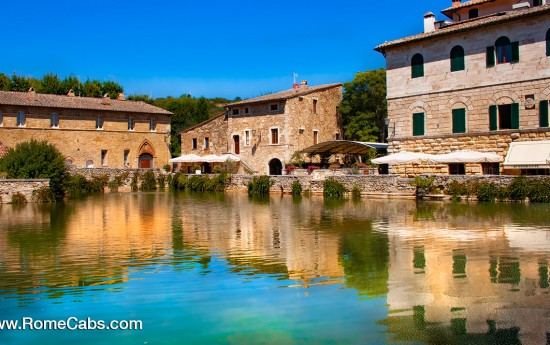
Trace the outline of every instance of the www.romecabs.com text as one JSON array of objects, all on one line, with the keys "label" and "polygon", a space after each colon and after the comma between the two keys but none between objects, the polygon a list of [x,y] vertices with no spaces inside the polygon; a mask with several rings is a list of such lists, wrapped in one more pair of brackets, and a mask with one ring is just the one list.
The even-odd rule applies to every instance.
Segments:
[{"label": "www.romecabs.com text", "polygon": [[94,320],[90,318],[83,319],[79,319],[75,317],[69,317],[63,320],[47,320],[35,319],[31,317],[24,317],[19,320],[0,320],[0,330],[141,330],[143,325],[141,320],[113,320],[109,321],[101,320]]}]

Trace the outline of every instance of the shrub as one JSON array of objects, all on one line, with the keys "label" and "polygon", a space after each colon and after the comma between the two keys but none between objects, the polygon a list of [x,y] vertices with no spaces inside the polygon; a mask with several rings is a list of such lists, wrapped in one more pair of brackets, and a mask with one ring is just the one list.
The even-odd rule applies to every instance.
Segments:
[{"label": "shrub", "polygon": [[107,185],[110,191],[113,192],[118,192],[118,188],[122,186],[123,185],[125,180],[128,178],[129,174],[130,173],[126,172],[120,175],[116,175],[111,181],[109,181]]},{"label": "shrub", "polygon": [[270,190],[270,188],[273,184],[274,183],[272,179],[268,176],[264,175],[262,176],[255,176],[247,185],[249,194],[268,194]]},{"label": "shrub", "polygon": [[173,189],[173,177],[170,173],[168,176],[167,174],[166,182],[168,185],[169,189]]},{"label": "shrub", "polygon": [[324,181],[323,186],[323,193],[324,197],[335,198],[343,198],[344,195],[346,191],[345,187],[339,182],[335,180],[331,179],[328,179]]},{"label": "shrub", "polygon": [[451,180],[446,186],[444,190],[444,193],[451,196],[451,200],[456,201],[460,200],[461,196],[468,194],[466,185],[457,181],[458,180]]},{"label": "shrub", "polygon": [[0,161],[0,171],[5,172],[8,178],[23,178],[30,179],[43,178],[50,179],[50,187],[57,200],[62,199],[64,195],[66,182],[68,179],[68,172],[65,163],[65,158],[55,146],[44,141],[31,140],[31,141],[17,144],[15,148],[11,148],[5,156]]},{"label": "shrub", "polygon": [[77,174],[69,177],[68,181],[66,183],[65,188],[68,194],[75,196],[88,194],[93,193],[103,192],[104,190],[103,180],[97,178],[92,180],[87,180],[83,175]]},{"label": "shrub", "polygon": [[55,202],[56,200],[55,196],[53,192],[49,186],[45,186],[33,191],[31,199],[35,202],[40,203],[44,203]]},{"label": "shrub", "polygon": [[163,167],[163,168],[168,174],[171,170],[171,166],[169,164],[165,164]]},{"label": "shrub", "polygon": [[12,194],[11,203],[14,204],[23,204],[27,203],[27,199],[26,198],[22,193],[18,192]]},{"label": "shrub", "polygon": [[294,180],[291,186],[292,191],[292,195],[294,195],[298,196],[302,194],[302,190],[303,190],[302,186],[299,180]]},{"label": "shrub", "polygon": [[159,190],[164,191],[165,189],[165,180],[166,182],[165,176],[161,174],[157,177],[157,181]]},{"label": "shrub", "polygon": [[222,172],[222,168],[219,166],[215,166],[213,169],[213,173],[216,174],[218,174]]},{"label": "shrub", "polygon": [[478,201],[483,202],[494,202],[497,197],[498,193],[498,188],[496,187],[494,183],[493,183],[481,182],[483,183],[478,184],[476,193]]},{"label": "shrub", "polygon": [[284,170],[287,175],[291,175],[294,170],[298,168],[297,167],[293,165],[287,165]]},{"label": "shrub", "polygon": [[550,201],[550,179],[546,178],[544,179],[536,179],[531,181],[531,187],[529,191],[528,196],[530,202],[534,202],[549,203]]},{"label": "shrub", "polygon": [[190,177],[186,188],[191,191],[204,191],[205,185],[205,178],[201,175],[194,175]]},{"label": "shrub", "polygon": [[137,171],[133,174],[130,185],[131,187],[131,191],[133,192],[137,192],[138,190],[138,185],[139,175]]},{"label": "shrub", "polygon": [[311,175],[313,171],[319,169],[319,167],[314,165],[310,165],[309,167],[308,165],[307,172],[310,176]]},{"label": "shrub", "polygon": [[154,172],[150,170],[147,170],[142,176],[140,188],[141,191],[153,191],[157,189],[156,182],[156,180]]},{"label": "shrub", "polygon": [[513,201],[524,201],[529,194],[530,190],[530,184],[528,179],[524,176],[520,176],[513,179],[509,186],[509,199]]},{"label": "shrub", "polygon": [[355,199],[360,199],[361,197],[361,190],[359,186],[355,185],[354,185],[351,192],[352,194],[352,198]]},{"label": "shrub", "polygon": [[424,196],[425,194],[432,193],[435,191],[435,187],[433,185],[435,178],[434,176],[427,178],[419,176],[415,176],[414,180],[410,183],[415,186],[416,186],[416,195],[420,197]]},{"label": "shrub", "polygon": [[509,188],[500,186],[502,187],[497,187],[496,192],[496,197],[498,201],[505,201],[510,199],[510,193]]}]

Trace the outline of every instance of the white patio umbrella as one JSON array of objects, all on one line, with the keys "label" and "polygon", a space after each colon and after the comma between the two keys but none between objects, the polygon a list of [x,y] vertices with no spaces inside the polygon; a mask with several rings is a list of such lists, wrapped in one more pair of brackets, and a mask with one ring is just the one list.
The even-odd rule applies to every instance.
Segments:
[{"label": "white patio umbrella", "polygon": [[199,162],[203,161],[203,157],[199,156],[195,154],[187,154],[181,156],[170,159],[169,162],[174,163],[184,163],[195,162]]},{"label": "white patio umbrella", "polygon": [[241,159],[237,156],[233,154],[225,154],[220,156],[220,159],[222,159],[222,162],[230,161],[239,162]]},{"label": "white patio umbrella", "polygon": [[391,165],[402,164],[416,163],[425,162],[429,162],[433,159],[434,155],[416,152],[411,152],[403,151],[401,152],[374,159],[370,161],[377,164],[387,164]]},{"label": "white patio umbrella", "polygon": [[455,151],[450,153],[438,155],[434,155],[433,162],[438,163],[495,163],[503,161],[503,157],[493,153],[473,151]]}]

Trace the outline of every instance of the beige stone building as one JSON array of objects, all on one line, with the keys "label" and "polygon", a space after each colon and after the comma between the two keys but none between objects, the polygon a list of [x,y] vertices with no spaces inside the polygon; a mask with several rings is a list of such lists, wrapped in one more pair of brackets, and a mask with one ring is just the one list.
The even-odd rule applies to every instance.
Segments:
[{"label": "beige stone building", "polygon": [[[501,163],[421,164],[415,168],[417,173],[429,172],[459,174],[548,174],[550,151],[550,138],[548,123],[548,101],[550,97],[550,7],[545,0],[530,0],[518,3],[514,0],[453,0],[451,7],[441,11],[451,20],[437,21],[432,13],[424,15],[424,33],[384,43],[374,49],[385,55],[387,66],[388,134],[389,152],[411,151],[439,154],[460,150],[469,150],[496,153],[506,159]],[[392,173],[403,173],[406,165],[389,166]],[[529,146],[521,146],[518,142],[539,142]],[[539,157],[532,156],[532,152],[539,152]]]},{"label": "beige stone building", "polygon": [[236,102],[228,105],[225,113],[192,127],[181,133],[182,147],[182,154],[195,154],[200,155],[230,153],[239,156],[242,165],[259,174],[280,175],[285,163],[290,161],[294,153],[314,144],[329,140],[342,139],[337,108],[342,98],[342,84],[330,84],[308,87],[307,82],[302,80],[301,85],[294,84],[293,89]]},{"label": "beige stone building", "polygon": [[169,147],[170,122],[172,113],[160,108],[141,102],[127,101],[121,93],[115,101],[106,96],[102,99],[96,98],[77,97],[71,92],[67,95],[57,95],[37,94],[31,89],[28,93],[0,91],[0,142],[9,147],[13,147],[18,143],[31,140],[45,140],[55,145],[66,158],[66,163],[77,167],[114,168],[159,168],[166,164],[171,157]]}]

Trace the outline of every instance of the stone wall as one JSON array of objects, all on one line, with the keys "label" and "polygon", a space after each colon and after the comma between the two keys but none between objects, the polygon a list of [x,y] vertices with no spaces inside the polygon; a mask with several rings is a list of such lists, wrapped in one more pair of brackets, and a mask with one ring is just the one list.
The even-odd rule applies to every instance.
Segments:
[{"label": "stone wall", "polygon": [[41,188],[49,186],[49,179],[0,179],[0,203],[11,203],[12,195],[16,193],[20,193],[24,195],[27,201],[28,202],[32,202],[32,192]]}]

